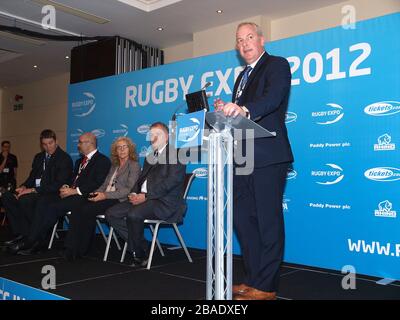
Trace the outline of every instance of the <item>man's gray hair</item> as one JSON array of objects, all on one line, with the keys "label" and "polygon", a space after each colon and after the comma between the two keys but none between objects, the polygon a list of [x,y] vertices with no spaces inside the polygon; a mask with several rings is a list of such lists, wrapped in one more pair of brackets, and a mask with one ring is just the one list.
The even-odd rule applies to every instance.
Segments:
[{"label": "man's gray hair", "polygon": [[237,30],[243,26],[248,25],[253,26],[255,29],[258,36],[263,36],[263,32],[259,25],[253,22],[243,22],[241,23],[237,26]]}]

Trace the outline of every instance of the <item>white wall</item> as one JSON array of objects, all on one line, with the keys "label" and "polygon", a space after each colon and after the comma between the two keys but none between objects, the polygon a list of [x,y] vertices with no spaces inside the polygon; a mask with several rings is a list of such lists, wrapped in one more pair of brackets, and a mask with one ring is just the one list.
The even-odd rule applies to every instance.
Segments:
[{"label": "white wall", "polygon": [[271,40],[276,40],[291,37],[302,34],[327,29],[341,25],[343,17],[342,8],[347,5],[354,6],[356,15],[356,21],[364,20],[400,11],[400,0],[351,0],[335,5],[326,7],[319,9],[280,19],[271,22]]},{"label": "white wall", "polygon": [[[29,173],[34,154],[40,151],[39,137],[41,130],[49,128],[56,132],[58,140],[60,146],[65,149],[66,140],[68,88],[69,80],[69,72],[61,75],[56,76],[32,83],[7,88],[2,91],[0,116],[1,140],[5,139],[10,140],[12,148],[12,153],[16,154],[19,162],[18,176],[17,183],[22,183]],[[13,111],[14,99],[16,94],[23,96],[24,107],[22,111]]]},{"label": "white wall", "polygon": [[214,28],[194,33],[192,42],[188,42],[181,46],[186,50],[180,51],[178,47],[168,48],[164,48],[166,63],[178,61],[185,59],[226,51],[234,49],[235,35],[236,27],[240,22],[247,21],[252,21],[260,25],[267,40],[277,40],[302,34],[322,30],[340,25],[343,17],[342,12],[342,7],[348,5],[354,6],[356,10],[356,17],[358,21],[380,16],[396,12],[400,12],[400,0],[351,0],[335,5],[275,20],[271,20],[266,16],[260,16],[252,17]]}]

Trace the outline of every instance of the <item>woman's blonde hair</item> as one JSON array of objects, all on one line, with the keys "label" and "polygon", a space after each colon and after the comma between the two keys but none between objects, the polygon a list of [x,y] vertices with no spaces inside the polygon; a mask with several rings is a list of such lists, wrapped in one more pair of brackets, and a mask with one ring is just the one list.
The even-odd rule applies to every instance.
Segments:
[{"label": "woman's blonde hair", "polygon": [[119,137],[115,139],[111,146],[111,160],[114,166],[119,166],[119,160],[117,150],[117,143],[121,141],[125,142],[127,144],[129,151],[129,159],[135,161],[139,160],[138,159],[138,158],[136,150],[136,146],[132,141],[130,138],[126,137],[122,136],[124,137]]}]

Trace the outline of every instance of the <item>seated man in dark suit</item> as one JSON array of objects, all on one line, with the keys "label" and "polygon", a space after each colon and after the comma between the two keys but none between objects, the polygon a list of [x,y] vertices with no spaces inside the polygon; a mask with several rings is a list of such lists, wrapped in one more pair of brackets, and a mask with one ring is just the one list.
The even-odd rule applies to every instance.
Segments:
[{"label": "seated man in dark suit", "polygon": [[169,222],[176,221],[180,221],[186,209],[186,205],[182,199],[186,170],[186,166],[177,162],[177,152],[168,145],[168,128],[164,123],[156,122],[150,128],[150,135],[153,152],[146,157],[142,171],[137,182],[133,188],[128,201],[120,203],[108,209],[105,214],[108,221],[128,244],[128,250],[133,253],[134,259],[133,266],[145,266],[147,263],[147,242],[144,237],[144,220],[149,219],[161,219]]},{"label": "seated man in dark suit", "polygon": [[42,211],[36,215],[28,239],[23,248],[24,250],[19,251],[19,254],[26,255],[38,252],[44,247],[46,239],[51,229],[58,219],[64,216],[68,211],[72,211],[85,203],[89,194],[99,188],[105,179],[110,168],[111,164],[110,160],[104,155],[97,150],[97,144],[96,137],[91,133],[84,133],[79,138],[78,147],[83,157],[76,161],[75,165],[73,178],[70,185],[64,185],[59,190],[59,194],[61,199],[49,205]]},{"label": "seated man in dark suit", "polygon": [[54,131],[47,129],[41,132],[40,140],[43,151],[35,155],[32,165],[32,169],[29,176],[23,184],[16,189],[16,195],[10,192],[3,193],[2,201],[7,213],[13,234],[18,237],[5,243],[6,246],[14,246],[15,249],[19,250],[23,241],[29,234],[34,217],[50,203],[59,200],[58,189],[72,178],[72,160],[70,156],[58,146]]}]

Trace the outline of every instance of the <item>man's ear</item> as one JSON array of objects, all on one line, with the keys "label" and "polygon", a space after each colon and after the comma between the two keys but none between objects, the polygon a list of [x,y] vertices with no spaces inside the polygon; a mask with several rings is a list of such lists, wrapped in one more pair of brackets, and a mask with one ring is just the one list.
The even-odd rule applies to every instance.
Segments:
[{"label": "man's ear", "polygon": [[261,44],[264,48],[265,44],[265,38],[266,37],[262,36],[261,35],[260,39]]}]

